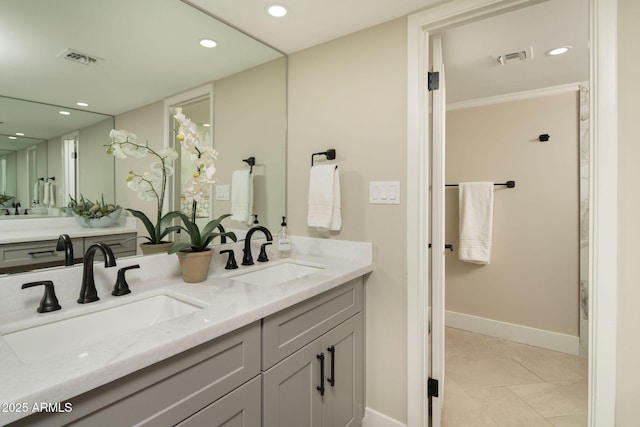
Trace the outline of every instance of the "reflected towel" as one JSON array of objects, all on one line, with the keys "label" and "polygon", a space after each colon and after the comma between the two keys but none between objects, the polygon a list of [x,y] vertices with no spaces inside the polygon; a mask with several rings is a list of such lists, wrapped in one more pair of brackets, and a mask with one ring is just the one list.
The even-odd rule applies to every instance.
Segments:
[{"label": "reflected towel", "polygon": [[40,202],[42,199],[41,190],[40,192],[41,187],[40,184],[40,180],[36,180],[33,187],[33,201]]},{"label": "reflected towel", "polygon": [[341,201],[340,180],[338,166],[334,164],[325,164],[311,167],[309,185],[308,214],[308,226],[335,231],[340,230],[342,225],[341,210]]},{"label": "reflected towel", "polygon": [[233,172],[232,179],[231,210],[232,220],[250,223],[253,212],[253,174],[251,174],[249,170],[238,170]]},{"label": "reflected towel", "polygon": [[50,182],[45,182],[43,186],[43,192],[42,205],[46,207],[47,206],[49,205],[50,198],[50,194],[51,186]]},{"label": "reflected towel", "polygon": [[54,183],[50,182],[48,184],[49,197],[48,202],[48,206],[51,207],[55,207],[56,204],[55,199],[56,187]]},{"label": "reflected towel", "polygon": [[459,260],[467,262],[481,264],[489,264],[491,255],[493,208],[494,182],[470,182],[470,183],[459,183]]}]

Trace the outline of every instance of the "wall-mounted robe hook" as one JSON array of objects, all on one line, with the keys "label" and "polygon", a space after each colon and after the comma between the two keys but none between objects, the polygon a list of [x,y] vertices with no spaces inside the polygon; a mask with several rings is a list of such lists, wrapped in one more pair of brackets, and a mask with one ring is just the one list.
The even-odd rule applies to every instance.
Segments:
[{"label": "wall-mounted robe hook", "polygon": [[313,153],[311,157],[311,166],[314,166],[314,156],[319,155],[325,155],[327,160],[334,160],[336,157],[336,150],[334,149],[328,149],[324,152],[321,152]]},{"label": "wall-mounted robe hook", "polygon": [[540,142],[545,142],[549,141],[550,137],[550,135],[548,134],[540,134],[538,138]]},{"label": "wall-mounted robe hook", "polygon": [[250,167],[250,173],[252,173],[253,167],[255,164],[255,157],[252,156],[246,159],[243,159],[242,161],[247,163]]}]

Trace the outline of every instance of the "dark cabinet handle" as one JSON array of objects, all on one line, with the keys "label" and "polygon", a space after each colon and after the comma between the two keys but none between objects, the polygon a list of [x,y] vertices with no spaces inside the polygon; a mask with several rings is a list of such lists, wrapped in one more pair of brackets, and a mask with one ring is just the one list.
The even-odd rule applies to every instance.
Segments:
[{"label": "dark cabinet handle", "polygon": [[42,250],[44,251],[29,252],[28,255],[31,256],[46,254],[54,254],[55,252],[55,250]]},{"label": "dark cabinet handle", "polygon": [[324,384],[324,353],[320,353],[320,354],[316,356],[319,361],[320,365],[320,385],[315,388],[320,392],[320,396],[324,396],[325,389]]},{"label": "dark cabinet handle", "polygon": [[332,387],[335,386],[335,346],[331,345],[333,346],[328,347],[327,350],[330,354],[331,358],[330,363],[330,377],[327,378],[327,380]]}]

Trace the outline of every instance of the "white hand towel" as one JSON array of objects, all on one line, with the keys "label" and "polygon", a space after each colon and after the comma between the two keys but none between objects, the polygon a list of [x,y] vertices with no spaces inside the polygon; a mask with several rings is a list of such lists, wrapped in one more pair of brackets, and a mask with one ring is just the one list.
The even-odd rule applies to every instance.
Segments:
[{"label": "white hand towel", "polygon": [[308,226],[335,231],[340,230],[342,225],[341,210],[341,202],[340,179],[337,165],[333,164],[326,164],[312,167],[310,171],[308,207]]},{"label": "white hand towel", "polygon": [[459,260],[467,262],[481,264],[489,264],[491,255],[493,208],[494,182],[468,182],[470,183],[459,183]]},{"label": "white hand towel", "polygon": [[251,174],[249,170],[238,170],[233,172],[232,179],[231,210],[232,220],[244,222],[249,222],[253,213],[253,174]]},{"label": "white hand towel", "polygon": [[50,184],[49,182],[45,182],[43,186],[43,192],[42,205],[46,207],[47,206],[49,205],[50,193],[50,188],[51,190]]}]

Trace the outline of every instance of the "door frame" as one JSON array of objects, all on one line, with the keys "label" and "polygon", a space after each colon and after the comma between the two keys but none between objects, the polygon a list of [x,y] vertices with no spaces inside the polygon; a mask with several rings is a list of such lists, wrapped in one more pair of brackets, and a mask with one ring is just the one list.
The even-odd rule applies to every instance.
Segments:
[{"label": "door frame", "polygon": [[[590,167],[589,190],[590,195],[589,252],[589,265],[591,280],[589,284],[589,347],[588,426],[615,425],[617,304],[617,0],[589,0],[590,67],[591,109]],[[450,26],[538,3],[545,0],[460,0],[436,6],[408,17],[407,167],[407,425],[412,426],[428,426],[428,401],[426,397],[426,375],[428,363],[428,300],[427,227],[430,219],[428,201],[429,152],[429,128],[426,83],[426,72],[429,67],[428,49],[429,33]]]}]

